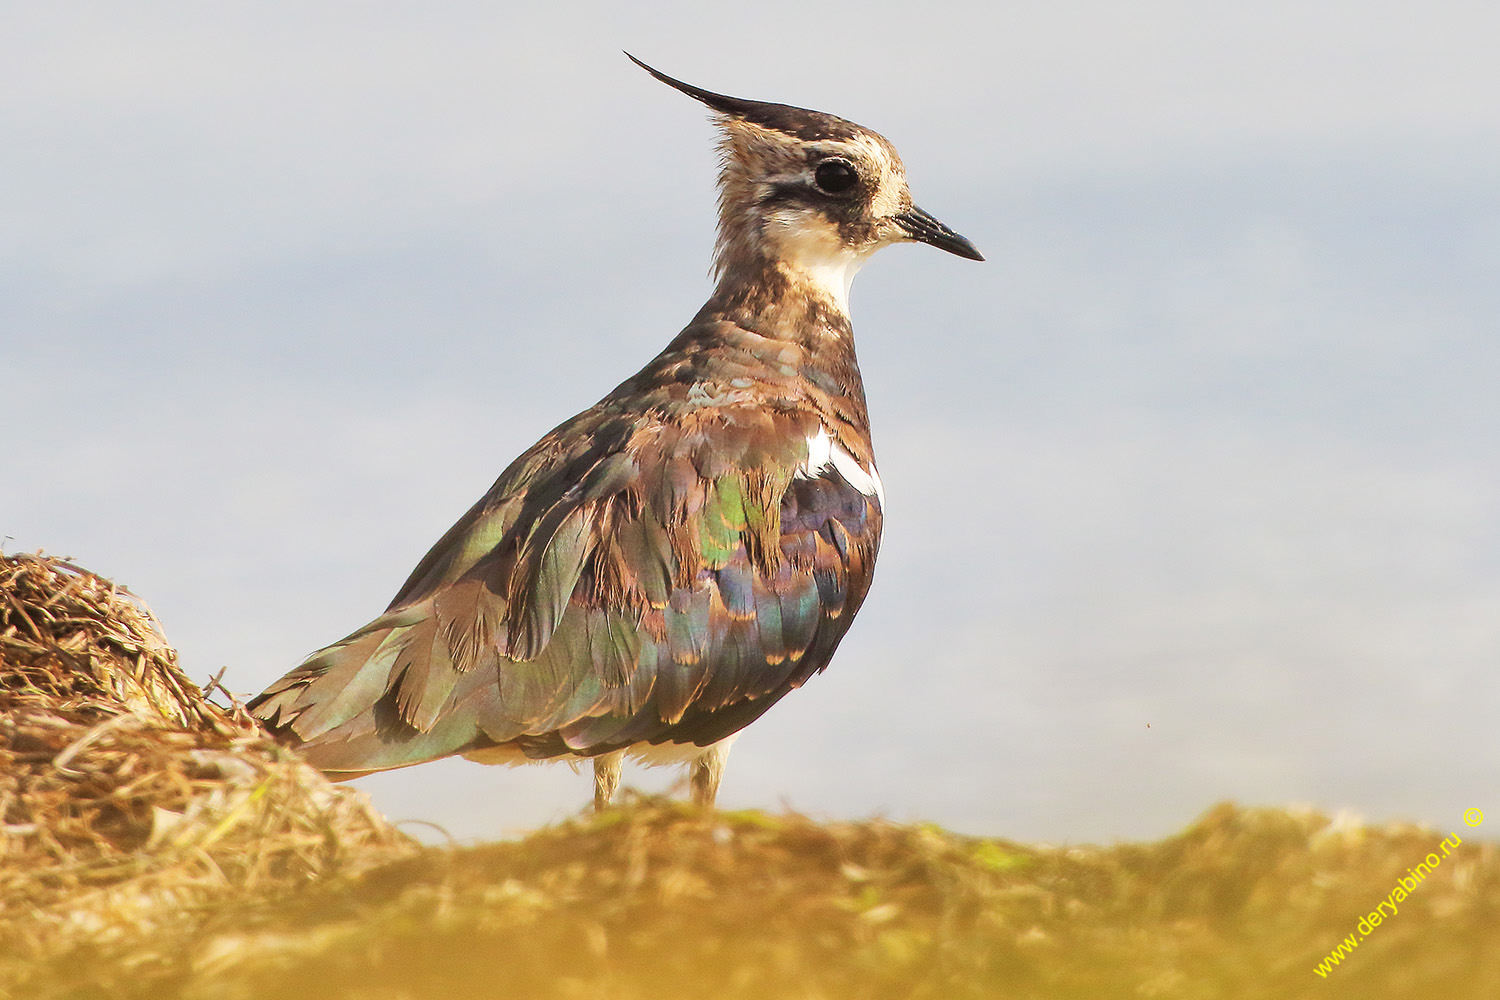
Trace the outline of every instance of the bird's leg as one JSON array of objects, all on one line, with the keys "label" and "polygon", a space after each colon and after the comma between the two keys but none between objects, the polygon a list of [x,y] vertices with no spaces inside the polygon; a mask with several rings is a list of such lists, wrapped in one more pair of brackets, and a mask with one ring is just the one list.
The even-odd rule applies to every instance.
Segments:
[{"label": "bird's leg", "polygon": [[714,807],[718,789],[722,778],[729,751],[734,737],[732,736],[709,746],[693,762],[690,782],[692,801],[698,806],[708,808]]},{"label": "bird's leg", "polygon": [[596,812],[601,812],[609,806],[621,780],[622,759],[624,754],[623,749],[593,757],[594,773],[594,807]]}]

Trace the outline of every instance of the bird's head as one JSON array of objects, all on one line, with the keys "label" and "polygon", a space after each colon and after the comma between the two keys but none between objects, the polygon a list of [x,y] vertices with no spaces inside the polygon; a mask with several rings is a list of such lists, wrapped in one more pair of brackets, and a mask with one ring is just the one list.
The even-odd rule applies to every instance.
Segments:
[{"label": "bird's head", "polygon": [[900,157],[889,141],[874,131],[836,116],[786,105],[745,100],[709,92],[669,77],[630,56],[632,60],[659,80],[700,101],[717,113],[723,130],[719,237],[714,264],[722,282],[741,269],[753,272],[768,265],[786,270],[790,276],[826,293],[846,312],[849,285],[856,270],[876,249],[898,242],[923,242],[968,259],[984,260],[973,244],[913,204]]}]

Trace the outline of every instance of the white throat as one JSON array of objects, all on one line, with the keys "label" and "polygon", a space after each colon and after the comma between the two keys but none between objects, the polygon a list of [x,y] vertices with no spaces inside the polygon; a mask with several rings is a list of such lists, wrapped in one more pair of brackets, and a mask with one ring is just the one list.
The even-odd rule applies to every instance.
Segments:
[{"label": "white throat", "polygon": [[800,278],[804,283],[831,300],[845,316],[849,314],[849,294],[854,277],[875,248],[857,251],[841,243],[832,227],[821,220],[810,223],[805,217],[781,223],[776,234],[775,247],[778,260],[794,279]]},{"label": "white throat", "polygon": [[828,257],[818,257],[786,262],[796,271],[805,276],[807,282],[830,298],[845,315],[849,315],[849,297],[854,277],[863,264],[868,255],[859,255],[847,251]]}]

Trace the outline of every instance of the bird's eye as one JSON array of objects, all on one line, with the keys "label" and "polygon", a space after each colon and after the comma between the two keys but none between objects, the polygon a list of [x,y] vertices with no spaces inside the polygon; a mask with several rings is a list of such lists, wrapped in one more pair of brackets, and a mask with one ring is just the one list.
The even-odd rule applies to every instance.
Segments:
[{"label": "bird's eye", "polygon": [[826,194],[843,194],[853,189],[859,179],[857,171],[849,161],[839,158],[832,158],[822,161],[816,168],[814,174],[815,185]]}]

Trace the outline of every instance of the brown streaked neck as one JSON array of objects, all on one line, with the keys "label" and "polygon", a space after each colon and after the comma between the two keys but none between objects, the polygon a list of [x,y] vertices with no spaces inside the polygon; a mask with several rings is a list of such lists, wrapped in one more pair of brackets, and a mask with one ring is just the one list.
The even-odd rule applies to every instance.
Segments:
[{"label": "brown streaked neck", "polygon": [[811,265],[774,258],[750,241],[724,241],[718,263],[719,279],[716,289],[704,307],[704,312],[714,312],[746,329],[774,339],[793,342],[819,354],[826,352],[847,353],[851,364],[854,360],[853,332],[847,306],[848,280],[860,262],[852,257],[825,264],[821,260]]},{"label": "brown streaked neck", "polygon": [[795,272],[779,262],[760,260],[750,265],[727,269],[706,306],[741,326],[772,338],[802,343],[810,348],[830,337],[852,346],[852,328],[849,317],[840,304],[811,286]]},{"label": "brown streaked neck", "polygon": [[[727,262],[717,287],[698,315],[700,319],[716,318],[758,336],[756,346],[741,342],[735,346],[759,356],[774,369],[805,382],[806,390],[797,394],[815,401],[831,421],[867,432],[867,408],[850,319],[842,304],[812,277],[783,262],[757,255]],[[789,345],[793,350],[772,347],[776,344]]]}]

